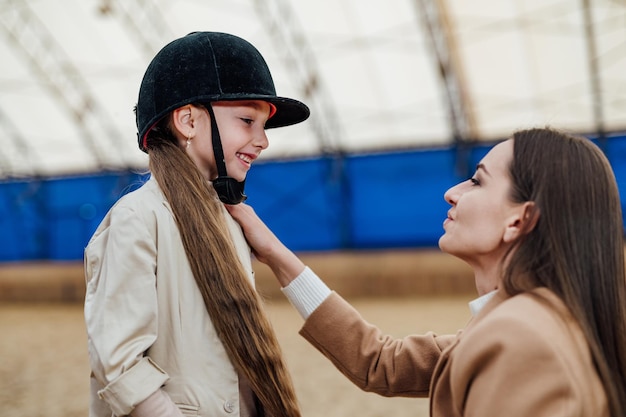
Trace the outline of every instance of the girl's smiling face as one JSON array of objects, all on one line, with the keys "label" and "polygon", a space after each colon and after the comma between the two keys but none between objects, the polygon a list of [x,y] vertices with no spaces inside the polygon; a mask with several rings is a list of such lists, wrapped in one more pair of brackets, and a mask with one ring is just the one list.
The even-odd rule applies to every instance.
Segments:
[{"label": "girl's smiling face", "polygon": [[466,261],[472,266],[484,266],[500,262],[516,236],[513,232],[519,225],[520,204],[515,203],[510,200],[511,181],[508,169],[513,157],[513,140],[508,140],[495,146],[478,165],[473,177],[449,189],[444,195],[445,200],[452,206],[448,212],[448,216],[443,225],[445,232],[438,242],[441,250]]},{"label": "girl's smiling face", "polygon": [[[256,100],[248,101],[225,101],[212,103],[220,135],[224,157],[228,175],[240,182],[245,180],[248,171],[261,152],[268,147],[269,143],[265,130],[265,126],[270,114],[270,104],[264,101]],[[209,113],[206,109],[192,106],[193,128],[195,133],[186,147],[188,153],[198,167],[210,181],[218,177],[211,136],[211,125]]]},{"label": "girl's smiling face", "polygon": [[[251,101],[241,102],[234,101],[230,102],[215,102],[213,107],[220,133],[228,175],[239,181],[244,181],[252,163],[257,159],[261,152],[270,145],[265,130],[265,126],[270,114],[270,105],[263,101]],[[217,178],[217,171],[213,174]]]}]

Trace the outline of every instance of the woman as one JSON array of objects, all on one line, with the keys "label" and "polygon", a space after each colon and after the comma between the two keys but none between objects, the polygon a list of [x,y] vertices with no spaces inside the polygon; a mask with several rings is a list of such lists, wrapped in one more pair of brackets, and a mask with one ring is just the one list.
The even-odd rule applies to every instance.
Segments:
[{"label": "woman", "polygon": [[473,177],[446,191],[445,200],[451,205],[439,243],[441,249],[467,262],[473,269],[479,298],[470,303],[474,318],[456,336],[412,335],[395,341],[367,322],[345,301],[329,289],[267,229],[248,205],[227,207],[241,226],[258,259],[272,267],[287,296],[306,320],[300,333],[325,355],[360,388],[387,396],[431,396],[431,416],[626,416],[626,285],[624,269],[623,228],[619,195],[610,165],[600,150],[589,141],[549,129],[534,129],[516,132],[511,139],[496,145],[481,161]]},{"label": "woman", "polygon": [[103,220],[85,250],[86,295],[85,313],[92,370],[90,416],[213,416],[227,414],[235,416],[300,416],[297,400],[272,329],[254,287],[249,249],[239,227],[224,209],[222,201],[234,205],[246,198],[242,188],[250,166],[269,143],[264,129],[298,123],[308,118],[309,110],[302,102],[277,96],[268,67],[259,52],[245,40],[225,33],[197,32],[174,41],[163,48],[151,62],[142,81],[136,110],[139,148],[148,154],[152,178],[137,190],[121,198]]}]

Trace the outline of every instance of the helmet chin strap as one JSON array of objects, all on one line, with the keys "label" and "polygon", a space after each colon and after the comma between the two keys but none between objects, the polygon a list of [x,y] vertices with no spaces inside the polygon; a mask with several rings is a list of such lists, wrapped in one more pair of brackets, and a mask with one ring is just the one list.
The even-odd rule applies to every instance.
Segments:
[{"label": "helmet chin strap", "polygon": [[221,140],[212,105],[209,103],[206,107],[209,113],[211,121],[212,139],[213,150],[218,172],[218,177],[212,181],[214,187],[220,200],[226,204],[235,205],[244,201],[248,198],[244,193],[245,180],[240,182],[233,178],[228,176],[225,162]]}]

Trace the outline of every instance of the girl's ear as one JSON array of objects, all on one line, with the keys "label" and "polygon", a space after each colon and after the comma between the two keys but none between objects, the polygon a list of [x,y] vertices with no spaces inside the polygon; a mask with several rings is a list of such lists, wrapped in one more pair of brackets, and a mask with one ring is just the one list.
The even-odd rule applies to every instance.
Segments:
[{"label": "girl's ear", "polygon": [[194,108],[190,105],[186,105],[172,111],[172,124],[173,130],[181,146],[185,146],[187,140],[189,140],[195,136],[194,121],[192,112]]},{"label": "girl's ear", "polygon": [[513,242],[522,236],[528,234],[535,228],[540,216],[540,213],[534,202],[525,202],[514,209],[513,214],[508,219],[503,236],[503,240],[507,243]]}]

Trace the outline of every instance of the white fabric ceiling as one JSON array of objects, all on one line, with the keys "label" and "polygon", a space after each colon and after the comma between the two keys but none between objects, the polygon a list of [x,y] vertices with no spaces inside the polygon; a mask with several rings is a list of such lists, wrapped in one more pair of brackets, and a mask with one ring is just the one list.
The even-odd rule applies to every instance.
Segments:
[{"label": "white fabric ceiling", "polygon": [[[358,152],[451,144],[454,135],[445,88],[423,19],[423,4],[437,5],[447,12],[449,45],[456,46],[455,75],[462,87],[465,109],[474,124],[470,136],[481,141],[502,138],[518,128],[549,125],[583,133],[594,133],[598,127],[609,133],[626,130],[626,2],[622,0],[180,0],[0,0],[0,176],[52,175],[146,166],[146,158],[136,147],[133,108],[142,74],[156,50],[174,38],[196,30],[225,31],[244,37],[256,45],[269,63],[279,94],[301,99],[312,107],[312,119],[300,125],[268,131],[271,143],[263,158],[288,158],[319,154],[324,151]],[[302,77],[307,74],[316,80],[313,97],[303,92]]]}]

